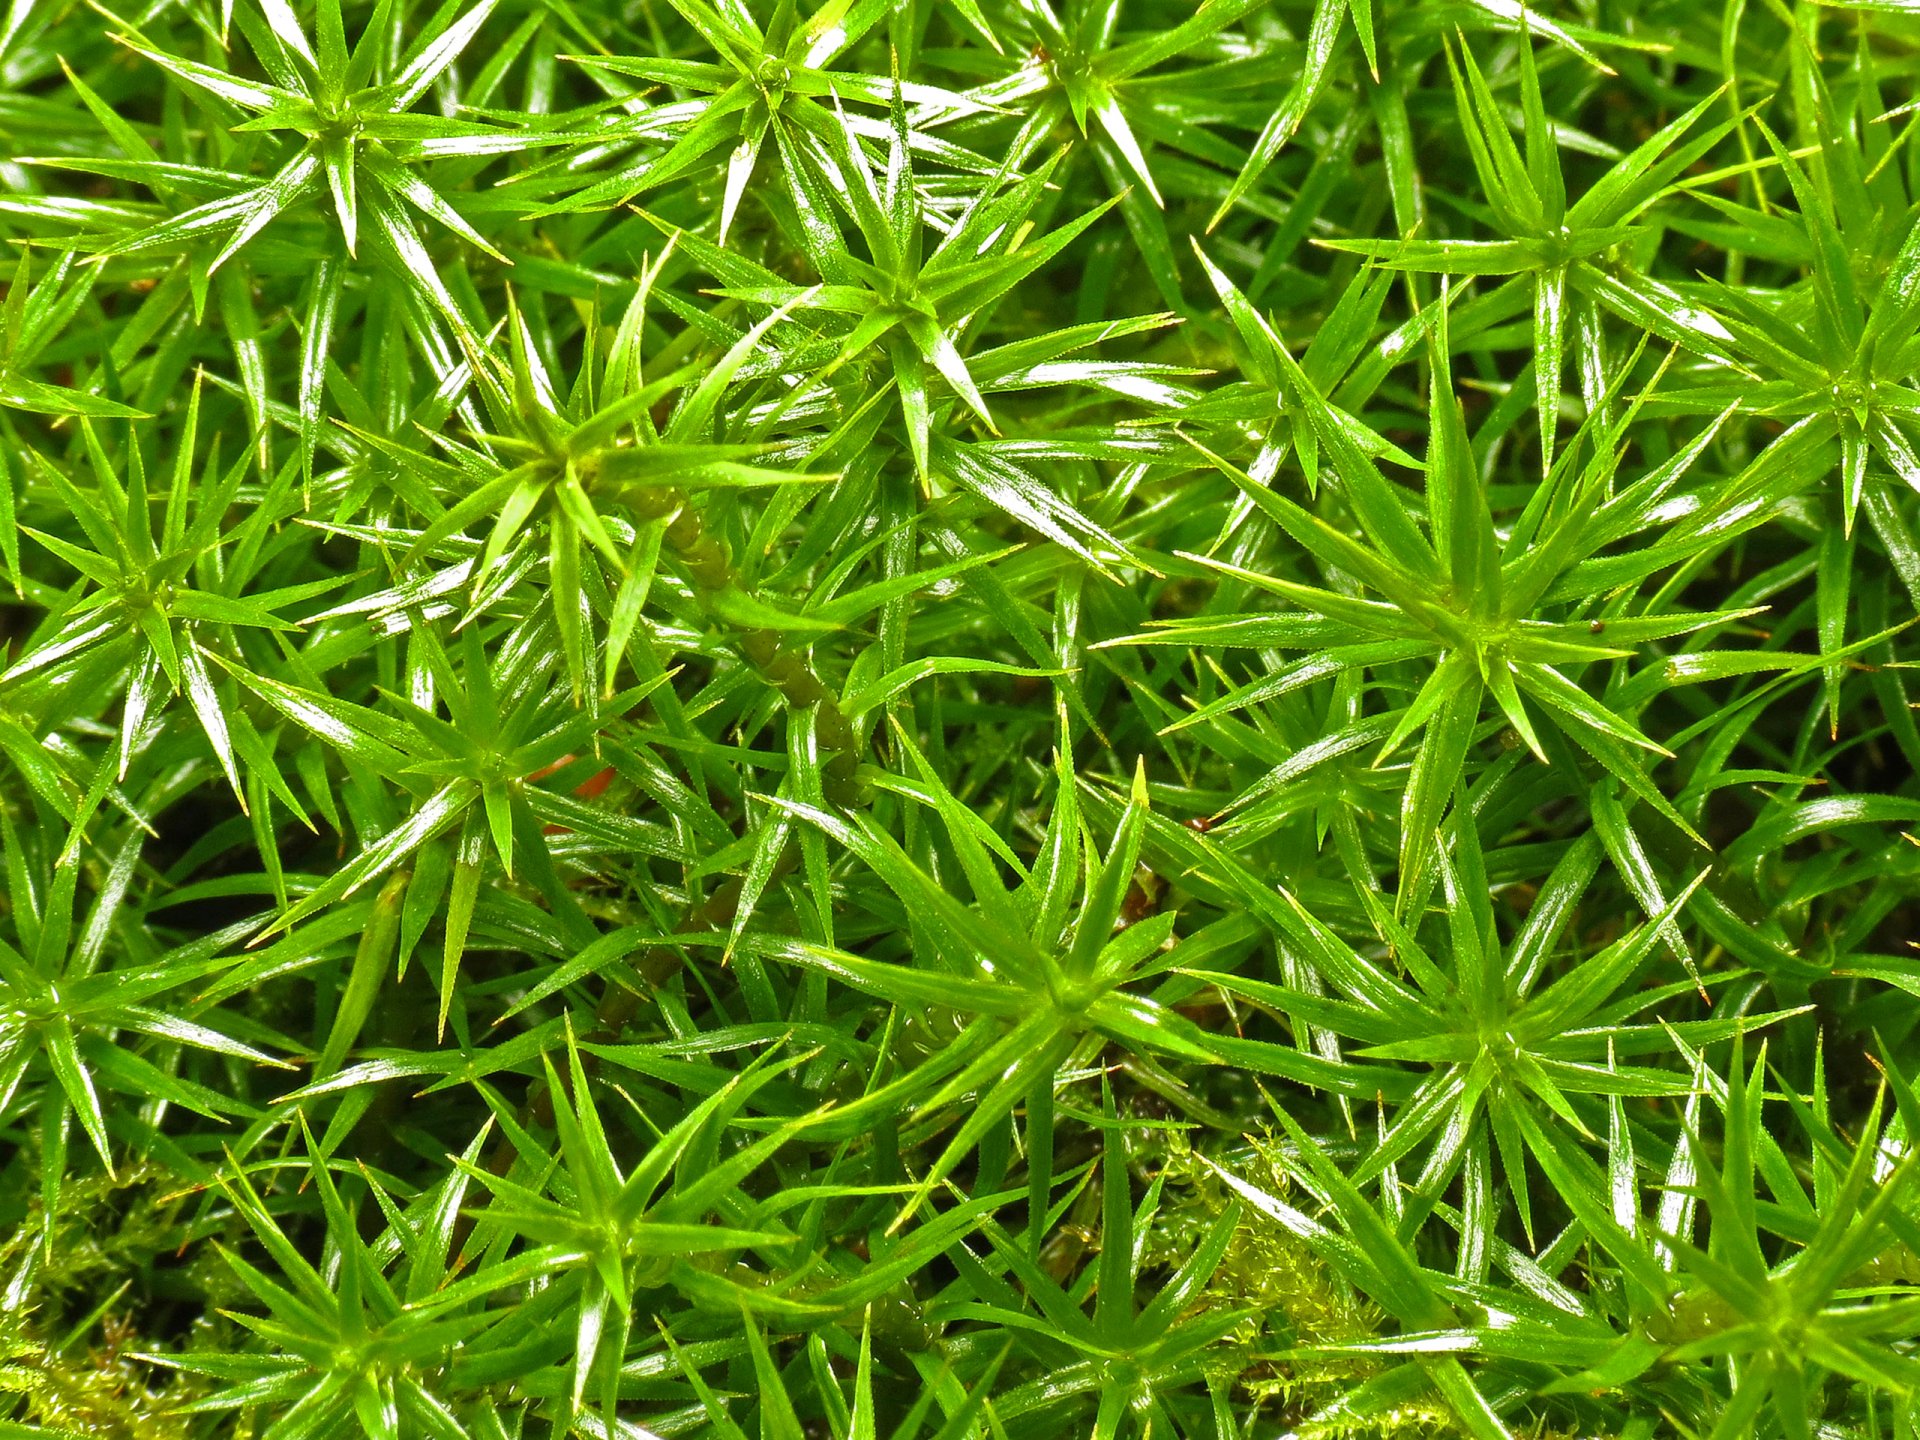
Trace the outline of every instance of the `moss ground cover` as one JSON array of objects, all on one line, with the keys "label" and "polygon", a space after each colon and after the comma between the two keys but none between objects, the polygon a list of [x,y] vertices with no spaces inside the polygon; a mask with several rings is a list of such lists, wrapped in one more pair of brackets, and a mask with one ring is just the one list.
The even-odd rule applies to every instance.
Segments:
[{"label": "moss ground cover", "polygon": [[1920,6],[1900,0],[328,0],[9,0],[0,30],[0,1438],[983,1440],[1457,1436],[1895,1440],[1920,1430],[1920,860],[1913,632],[1920,565]]}]

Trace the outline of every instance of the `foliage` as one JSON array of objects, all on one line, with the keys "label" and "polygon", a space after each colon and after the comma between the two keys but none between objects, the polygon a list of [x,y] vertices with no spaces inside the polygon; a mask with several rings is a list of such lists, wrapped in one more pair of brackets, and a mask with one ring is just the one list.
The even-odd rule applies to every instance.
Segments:
[{"label": "foliage", "polygon": [[387,0],[10,0],[0,36],[0,1437],[864,1440],[1408,1436],[1895,1440],[1920,1433],[1919,727],[1909,684],[1920,560],[1920,15],[1909,0]]}]

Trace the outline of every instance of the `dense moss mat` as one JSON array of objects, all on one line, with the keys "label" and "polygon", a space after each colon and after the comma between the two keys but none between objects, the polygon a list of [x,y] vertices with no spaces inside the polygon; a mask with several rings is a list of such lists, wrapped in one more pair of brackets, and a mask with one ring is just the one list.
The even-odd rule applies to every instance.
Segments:
[{"label": "dense moss mat", "polygon": [[1915,595],[1920,592],[1920,6],[1773,0],[777,0],[10,0],[0,22],[0,1436],[995,1440],[1458,1436],[1889,1440],[1916,1434],[1920,1289]]}]

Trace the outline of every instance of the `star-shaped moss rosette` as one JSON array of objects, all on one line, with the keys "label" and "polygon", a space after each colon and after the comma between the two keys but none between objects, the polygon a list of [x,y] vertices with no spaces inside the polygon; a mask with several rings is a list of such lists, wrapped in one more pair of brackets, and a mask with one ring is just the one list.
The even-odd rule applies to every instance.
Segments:
[{"label": "star-shaped moss rosette", "polygon": [[0,7],[0,1364],[0,1434],[272,1439],[1267,1440],[1294,1435],[1898,1440],[1914,1431],[1920,1235],[1913,1194],[1920,737],[1914,708],[1917,78],[1900,7],[1388,0],[170,0]]}]

